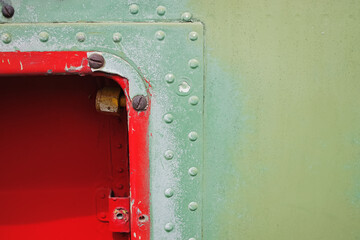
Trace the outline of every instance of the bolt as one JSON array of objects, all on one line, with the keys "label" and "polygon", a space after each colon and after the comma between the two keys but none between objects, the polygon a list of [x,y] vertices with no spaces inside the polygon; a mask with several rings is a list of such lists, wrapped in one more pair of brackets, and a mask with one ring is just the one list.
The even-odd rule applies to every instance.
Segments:
[{"label": "bolt", "polygon": [[129,10],[131,14],[137,14],[139,11],[139,6],[136,4],[132,4],[129,6]]},{"label": "bolt", "polygon": [[5,43],[7,44],[11,42],[11,38],[10,34],[6,33],[5,33],[1,35],[1,40]]},{"label": "bolt", "polygon": [[191,167],[188,171],[189,175],[194,176],[196,176],[198,173],[198,169],[195,167]]},{"label": "bolt", "polygon": [[101,219],[105,219],[106,218],[106,214],[104,213],[100,213],[99,215]]},{"label": "bolt", "polygon": [[172,197],[174,195],[174,191],[170,188],[169,188],[165,190],[164,195],[168,198]]},{"label": "bolt", "polygon": [[193,132],[195,131],[191,132],[188,134],[189,139],[192,141],[196,141],[198,139],[198,135],[197,132]]},{"label": "bolt", "polygon": [[158,6],[156,10],[157,10],[157,14],[160,16],[163,16],[166,12],[166,8],[163,6]]},{"label": "bolt", "polygon": [[5,4],[2,8],[2,12],[3,16],[7,18],[11,18],[14,14],[15,10],[14,9],[11,5]]},{"label": "bolt", "polygon": [[174,152],[170,150],[167,150],[164,154],[165,159],[169,160],[173,159],[174,155]]},{"label": "bolt", "polygon": [[167,123],[172,123],[174,119],[174,118],[172,114],[166,114],[164,117],[164,121]]},{"label": "bolt", "polygon": [[187,22],[191,21],[192,17],[192,14],[188,12],[184,12],[181,16],[181,18],[182,20]]},{"label": "bolt", "polygon": [[103,67],[103,66],[105,62],[105,60],[103,56],[99,54],[95,53],[91,55],[90,55],[88,59],[89,65],[91,68],[98,69],[102,67]]},{"label": "bolt", "polygon": [[195,202],[191,202],[191,204],[190,202],[188,206],[189,210],[193,211],[197,210],[198,206],[199,205]]},{"label": "bolt", "polygon": [[175,76],[172,74],[170,73],[166,75],[165,78],[166,82],[169,83],[173,83],[175,80]]},{"label": "bolt", "polygon": [[46,32],[43,32],[39,33],[39,38],[41,42],[47,42],[49,39],[49,34]]},{"label": "bolt", "polygon": [[113,41],[116,42],[120,42],[122,39],[122,35],[119,33],[114,33],[113,36]]},{"label": "bolt", "polygon": [[191,59],[188,63],[191,68],[194,69],[198,67],[199,65],[199,61],[195,59]]},{"label": "bolt", "polygon": [[160,30],[161,31],[157,31],[155,34],[155,36],[159,41],[164,40],[165,36],[166,36],[165,32],[164,32]]},{"label": "bolt", "polygon": [[190,32],[189,35],[189,39],[192,41],[196,41],[198,38],[198,33],[196,32]]},{"label": "bolt", "polygon": [[76,35],[76,39],[80,42],[84,42],[86,38],[86,36],[84,32],[78,32]]},{"label": "bolt", "polygon": [[164,228],[166,230],[164,231],[171,232],[174,228],[174,224],[172,223],[167,223]]},{"label": "bolt", "polygon": [[141,95],[139,95],[135,96],[132,100],[132,104],[133,108],[137,111],[142,111],[146,109],[147,107],[147,100],[145,96]]},{"label": "bolt", "polygon": [[192,105],[197,105],[199,101],[199,98],[196,96],[191,96],[189,99],[189,103]]}]

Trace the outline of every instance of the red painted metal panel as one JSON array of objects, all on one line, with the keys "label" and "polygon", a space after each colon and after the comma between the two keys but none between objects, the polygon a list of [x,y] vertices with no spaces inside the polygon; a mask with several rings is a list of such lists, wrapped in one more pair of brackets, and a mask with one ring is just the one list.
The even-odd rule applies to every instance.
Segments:
[{"label": "red painted metal panel", "polygon": [[[7,207],[9,214],[0,215],[0,239],[126,239],[131,238],[125,233],[111,233],[108,225],[98,220],[106,211],[106,203],[102,204],[103,194],[111,188],[115,197],[129,197],[129,186],[126,180],[130,178],[131,204],[130,209],[131,237],[135,235],[145,240],[150,239],[149,178],[148,138],[147,131],[150,108],[140,114],[133,109],[127,96],[127,123],[125,111],[120,119],[96,113],[94,105],[90,104],[98,87],[96,77],[82,79],[71,77],[23,78],[21,84],[10,85],[20,79],[0,78],[2,83],[0,105],[0,110],[4,116],[0,120],[1,163],[2,178],[0,192],[3,196],[0,204]],[[100,73],[93,74],[87,64],[87,52],[38,52],[28,53],[16,52],[14,53],[0,53],[0,76],[15,75],[33,75],[66,74],[105,76],[117,82],[128,97],[128,82],[125,78]],[[127,168],[127,157],[129,157],[130,169]],[[127,124],[129,129],[127,139],[126,128]],[[10,232],[18,235],[9,236]]]},{"label": "red painted metal panel", "polygon": [[91,70],[88,65],[87,54],[86,52],[0,52],[0,75],[34,75],[57,74],[80,74],[84,75],[91,74]]}]

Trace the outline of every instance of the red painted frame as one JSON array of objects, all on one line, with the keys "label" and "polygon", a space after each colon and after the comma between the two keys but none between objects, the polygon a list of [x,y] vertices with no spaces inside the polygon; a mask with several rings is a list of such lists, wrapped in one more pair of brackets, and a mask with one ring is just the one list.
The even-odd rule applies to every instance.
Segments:
[{"label": "red painted frame", "polygon": [[147,109],[142,112],[138,112],[133,109],[131,105],[131,100],[129,96],[129,85],[127,80],[119,76],[98,72],[93,72],[88,64],[87,56],[88,52],[78,51],[69,51],[65,52],[0,52],[0,76],[49,75],[49,74],[60,75],[85,75],[104,76],[113,80],[119,84],[123,90],[127,98],[128,127],[129,141],[130,194],[131,221],[131,239],[135,239],[150,240],[150,206],[149,199],[150,195],[149,184],[149,163],[148,140],[148,131],[150,108],[150,101]]}]

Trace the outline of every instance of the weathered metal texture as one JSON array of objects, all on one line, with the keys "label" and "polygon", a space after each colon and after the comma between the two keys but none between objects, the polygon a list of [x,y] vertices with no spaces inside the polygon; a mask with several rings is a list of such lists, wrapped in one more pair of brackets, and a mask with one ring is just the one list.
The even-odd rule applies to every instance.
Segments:
[{"label": "weathered metal texture", "polygon": [[[207,101],[203,102],[202,92],[191,93],[190,103],[195,104],[191,115],[186,115],[183,93],[187,91],[189,85],[176,82],[189,69],[177,67],[175,72],[171,66],[187,61],[194,50],[180,44],[179,36],[184,36],[180,23],[176,31],[163,28],[154,30],[149,35],[145,29],[132,28],[125,35],[122,28],[110,28],[107,35],[97,35],[85,28],[74,30],[73,25],[66,25],[69,32],[58,37],[64,41],[53,48],[68,49],[90,49],[100,51],[89,44],[93,41],[103,43],[115,52],[110,53],[130,56],[132,66],[138,66],[155,89],[152,95],[152,115],[150,119],[150,144],[153,239],[186,239],[194,235],[186,232],[192,220],[182,217],[188,213],[187,207],[197,208],[192,196],[185,200],[178,193],[191,186],[193,195],[200,189],[195,186],[203,178],[203,202],[197,201],[199,209],[190,214],[203,213],[202,235],[204,239],[341,239],[359,239],[360,205],[360,167],[358,161],[360,131],[358,125],[360,118],[358,96],[359,89],[359,34],[356,30],[359,24],[359,3],[351,0],[339,1],[299,1],[281,0],[270,2],[263,0],[136,1],[123,3],[113,0],[98,4],[98,1],[59,1],[55,2],[22,0],[14,3],[15,15],[9,19],[2,17],[3,22],[19,22],[132,21],[144,22],[181,21],[200,20],[206,24],[206,41],[205,64],[199,59],[201,68],[206,74],[205,95]],[[204,106],[204,132],[197,129],[200,144],[204,144],[204,168],[193,166],[186,174],[182,169],[190,166],[188,159],[197,141],[189,143],[180,141],[191,126],[200,127],[202,108]],[[50,45],[46,41],[51,40],[53,33],[46,35],[39,24],[37,30],[38,36],[29,30],[19,31],[17,37],[25,35],[21,41]],[[198,40],[186,42],[185,46],[200,47],[203,41],[202,32],[194,29],[199,35]],[[12,34],[2,30],[2,49],[12,42]],[[165,158],[180,161],[162,161],[159,154],[165,150]],[[200,231],[199,222],[188,231]],[[184,57],[181,61],[174,60],[175,51],[179,55]],[[166,146],[173,142],[182,143],[171,149]],[[195,91],[203,91],[197,79]],[[195,176],[191,182],[181,181],[189,176]],[[170,200],[163,200],[162,188],[166,188],[164,194]],[[149,63],[153,68],[143,67],[144,62]],[[179,89],[177,98],[170,94]],[[167,187],[170,179],[175,187]],[[164,223],[166,231],[173,229],[168,235],[163,230]],[[189,34],[189,38],[196,39],[196,34]],[[193,133],[188,136],[192,139],[197,135]],[[179,220],[172,224],[170,218]],[[195,159],[202,159],[200,152]]]},{"label": "weathered metal texture", "polygon": [[[146,96],[148,103],[144,112],[136,112],[141,115],[149,114],[150,110],[148,106],[152,105],[149,121],[137,121],[137,131],[133,130],[132,121],[129,125],[130,132],[130,157],[136,155],[140,157],[149,152],[150,173],[130,172],[130,174],[142,175],[150,174],[150,188],[151,196],[147,193],[151,201],[151,217],[148,212],[134,211],[141,202],[132,202],[132,226],[136,226],[140,230],[132,229],[132,239],[147,239],[147,235],[141,234],[141,230],[149,230],[148,220],[151,219],[151,231],[152,239],[165,239],[202,238],[202,188],[203,132],[203,82],[204,76],[203,47],[203,25],[199,23],[76,23],[69,24],[50,23],[42,24],[11,24],[2,26],[0,33],[4,40],[1,44],[1,51],[93,51],[88,53],[87,58],[96,51],[104,57],[105,61],[104,65],[98,69],[91,70],[124,76],[129,79],[129,92],[125,92],[132,100],[136,95]],[[147,134],[149,140],[141,143],[139,139],[135,148],[131,141],[136,139],[135,134]],[[140,190],[145,187],[140,183],[131,186],[131,196],[135,195]],[[145,165],[141,167],[146,158],[138,162],[138,166],[133,168],[146,170]],[[74,68],[82,68],[83,64],[79,64]],[[190,20],[190,16],[186,15],[186,19]],[[144,129],[139,130],[140,124]]]}]

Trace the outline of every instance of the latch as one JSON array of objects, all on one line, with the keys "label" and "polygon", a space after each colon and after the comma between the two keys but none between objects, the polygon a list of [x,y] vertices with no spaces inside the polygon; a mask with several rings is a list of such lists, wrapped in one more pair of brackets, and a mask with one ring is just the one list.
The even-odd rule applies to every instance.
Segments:
[{"label": "latch", "polygon": [[97,217],[99,221],[109,224],[109,231],[114,232],[130,232],[130,197],[114,197],[112,193],[105,189],[100,189],[97,194],[96,201],[97,208],[96,213],[97,211]]}]

